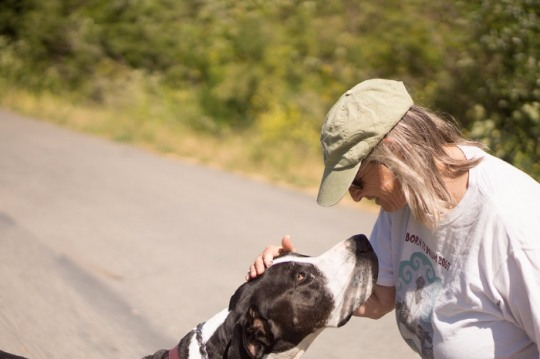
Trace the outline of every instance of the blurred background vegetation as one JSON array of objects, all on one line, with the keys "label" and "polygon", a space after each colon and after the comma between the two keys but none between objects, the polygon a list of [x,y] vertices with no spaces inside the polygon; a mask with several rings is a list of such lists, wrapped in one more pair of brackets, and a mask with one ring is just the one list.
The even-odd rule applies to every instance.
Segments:
[{"label": "blurred background vegetation", "polygon": [[0,105],[71,127],[232,170],[260,175],[271,180],[303,187],[317,187],[322,168],[318,138],[320,126],[327,111],[343,92],[363,80],[375,77],[399,79],[406,83],[416,103],[455,116],[468,136],[486,143],[496,155],[540,179],[539,143],[540,127],[540,0],[481,0],[477,1],[385,0],[379,2],[357,0],[1,0],[0,5]]}]

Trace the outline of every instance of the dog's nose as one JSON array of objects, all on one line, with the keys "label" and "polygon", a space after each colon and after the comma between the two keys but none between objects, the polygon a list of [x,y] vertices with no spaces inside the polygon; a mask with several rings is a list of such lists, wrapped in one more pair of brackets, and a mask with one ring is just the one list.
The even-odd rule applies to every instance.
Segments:
[{"label": "dog's nose", "polygon": [[354,244],[356,254],[358,255],[362,253],[365,253],[373,251],[373,249],[369,241],[365,235],[363,234],[357,234],[349,239],[349,241],[353,242]]}]

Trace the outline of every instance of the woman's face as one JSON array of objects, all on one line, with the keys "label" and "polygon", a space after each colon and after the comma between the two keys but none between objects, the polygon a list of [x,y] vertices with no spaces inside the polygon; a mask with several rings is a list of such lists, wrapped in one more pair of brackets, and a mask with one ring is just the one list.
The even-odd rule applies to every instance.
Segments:
[{"label": "woman's face", "polygon": [[363,197],[374,201],[386,211],[390,212],[398,210],[405,206],[406,202],[402,192],[400,183],[397,180],[392,172],[384,165],[372,162],[362,164],[354,180],[349,189],[349,192],[354,201],[359,202]]}]

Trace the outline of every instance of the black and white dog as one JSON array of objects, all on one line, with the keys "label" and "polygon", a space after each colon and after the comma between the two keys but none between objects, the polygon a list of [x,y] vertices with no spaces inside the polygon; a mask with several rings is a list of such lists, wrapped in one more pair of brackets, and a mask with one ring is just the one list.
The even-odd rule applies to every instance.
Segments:
[{"label": "black and white dog", "polygon": [[274,259],[274,264],[261,276],[240,286],[231,298],[228,308],[198,326],[181,339],[180,343],[171,350],[161,350],[144,359],[191,359],[195,358],[216,359],[276,359],[299,358],[318,335],[327,327],[339,327],[347,323],[355,310],[369,297],[378,272],[377,258],[367,238],[363,235],[356,235],[338,244],[320,256],[310,257],[293,254],[288,254]]}]

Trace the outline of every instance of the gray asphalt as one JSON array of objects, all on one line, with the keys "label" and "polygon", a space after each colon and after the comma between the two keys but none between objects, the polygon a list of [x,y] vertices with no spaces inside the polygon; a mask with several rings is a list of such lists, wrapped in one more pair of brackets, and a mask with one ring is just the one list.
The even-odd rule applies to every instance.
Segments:
[{"label": "gray asphalt", "polygon": [[[242,283],[249,264],[267,244],[278,243],[282,235],[289,233],[302,253],[316,255],[355,233],[369,233],[376,214],[344,206],[325,208],[317,207],[314,196],[272,186],[243,177],[177,160],[79,133],[0,110],[0,349],[32,358],[137,358],[162,348],[170,348],[188,331],[226,306],[234,290]],[[414,358],[418,357],[401,341],[392,313],[379,321],[354,317],[344,328],[325,330],[303,358]]]}]

